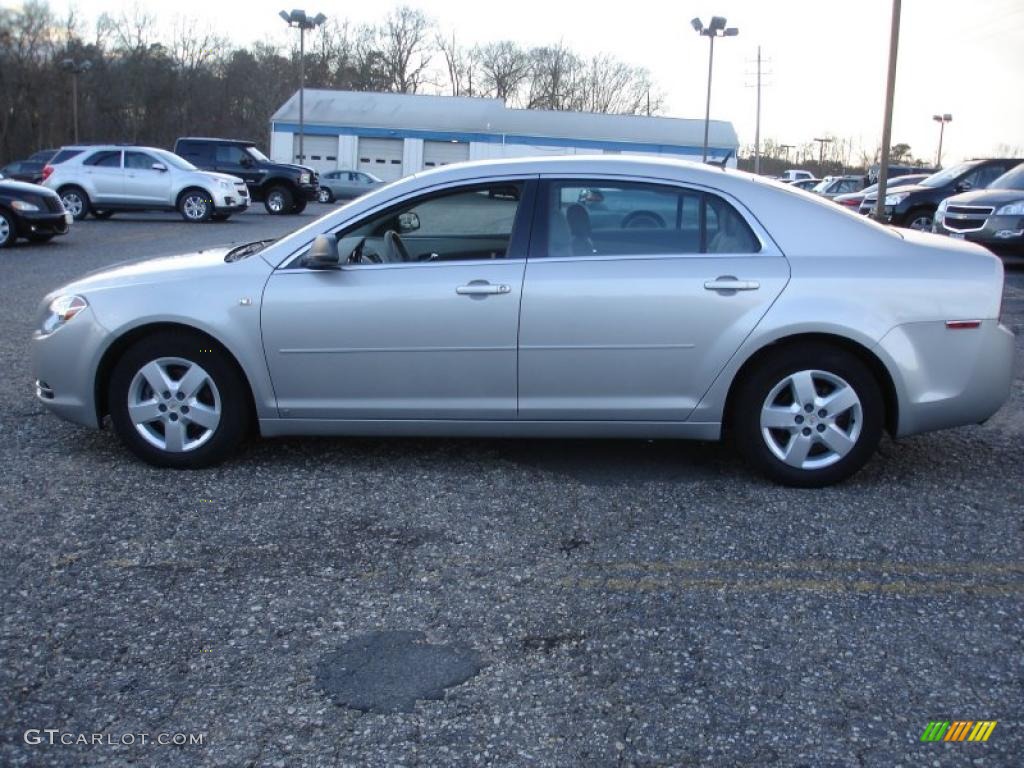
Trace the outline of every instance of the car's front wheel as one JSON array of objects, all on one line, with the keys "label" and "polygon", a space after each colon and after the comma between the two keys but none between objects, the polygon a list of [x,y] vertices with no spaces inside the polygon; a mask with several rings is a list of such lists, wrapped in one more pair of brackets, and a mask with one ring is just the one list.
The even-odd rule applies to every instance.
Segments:
[{"label": "car's front wheel", "polygon": [[930,209],[920,208],[910,212],[905,219],[905,223],[908,228],[920,231],[931,232],[933,227],[934,213]]},{"label": "car's front wheel", "polygon": [[272,215],[278,215],[291,212],[294,200],[291,191],[285,187],[279,186],[275,186],[267,191],[264,203],[266,211]]},{"label": "car's front wheel", "polygon": [[214,207],[209,195],[203,189],[187,189],[180,197],[178,203],[178,211],[187,222],[198,223],[209,221],[214,211]]},{"label": "car's front wheel", "polygon": [[234,453],[246,435],[249,423],[248,389],[239,371],[225,352],[202,336],[185,332],[165,331],[144,338],[130,346],[114,366],[108,388],[108,409],[116,432],[127,447],[141,459],[156,466],[179,468],[201,468],[219,463]]},{"label": "car's front wheel", "polygon": [[874,453],[880,440],[884,419],[884,403],[878,383],[866,365],[855,355],[837,347],[818,344],[782,347],[777,355],[766,359],[741,382],[734,398],[733,417],[734,436],[741,451],[755,468],[775,481],[792,486],[821,487],[842,481],[863,467]]},{"label": "car's front wheel", "polygon": [[318,202],[326,204],[332,203],[334,200],[334,196],[330,189],[326,187],[320,187],[318,191]]},{"label": "car's front wheel", "polygon": [[0,249],[12,245],[15,241],[17,236],[16,225],[10,214],[0,210]]}]

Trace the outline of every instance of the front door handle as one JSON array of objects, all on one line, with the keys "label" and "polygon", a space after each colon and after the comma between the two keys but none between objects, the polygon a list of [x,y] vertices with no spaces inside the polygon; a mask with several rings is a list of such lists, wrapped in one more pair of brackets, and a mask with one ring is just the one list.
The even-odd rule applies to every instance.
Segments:
[{"label": "front door handle", "polygon": [[760,287],[758,281],[740,280],[734,276],[726,275],[704,282],[704,289],[712,291],[721,291],[732,292],[739,291],[756,290]]},{"label": "front door handle", "polygon": [[473,281],[468,284],[456,287],[456,293],[460,295],[469,295],[471,296],[484,295],[507,294],[511,292],[511,287],[506,284],[491,284],[486,281]]}]

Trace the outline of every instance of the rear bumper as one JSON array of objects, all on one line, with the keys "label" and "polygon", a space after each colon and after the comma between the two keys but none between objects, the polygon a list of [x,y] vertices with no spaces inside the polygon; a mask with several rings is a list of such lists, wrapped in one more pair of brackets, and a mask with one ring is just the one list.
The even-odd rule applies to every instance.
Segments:
[{"label": "rear bumper", "polygon": [[16,221],[17,229],[19,236],[26,237],[33,235],[64,235],[69,231],[71,220],[70,215],[62,212],[39,211],[41,212],[25,212],[18,215]]},{"label": "rear bumper", "polygon": [[879,343],[876,349],[894,375],[899,404],[898,437],[935,430],[983,422],[997,412],[1010,395],[1013,378],[1014,334],[996,320],[984,320],[977,329],[949,330],[942,321],[904,324],[892,329]]}]

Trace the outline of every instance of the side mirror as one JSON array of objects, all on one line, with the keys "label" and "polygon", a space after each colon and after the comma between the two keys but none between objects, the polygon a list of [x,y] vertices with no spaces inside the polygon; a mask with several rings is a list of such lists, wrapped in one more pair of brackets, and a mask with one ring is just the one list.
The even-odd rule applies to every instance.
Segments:
[{"label": "side mirror", "polygon": [[417,231],[420,227],[420,220],[417,213],[411,212],[407,212],[399,215],[398,219],[399,231],[403,233]]},{"label": "side mirror", "polygon": [[964,180],[958,183],[955,188],[957,192],[964,192],[968,191],[973,188],[974,185],[969,181]]},{"label": "side mirror", "polygon": [[151,165],[152,170],[163,172],[167,172],[167,166],[162,163],[156,162]]},{"label": "side mirror", "polygon": [[337,243],[333,236],[326,235],[319,235],[314,240],[309,251],[303,259],[304,266],[313,269],[333,269],[338,267],[340,263],[339,253]]}]

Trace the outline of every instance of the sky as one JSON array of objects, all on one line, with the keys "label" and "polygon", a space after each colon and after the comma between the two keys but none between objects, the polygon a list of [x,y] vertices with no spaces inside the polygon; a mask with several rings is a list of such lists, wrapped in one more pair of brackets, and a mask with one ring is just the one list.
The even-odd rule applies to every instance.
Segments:
[{"label": "sky", "polygon": [[[707,84],[708,40],[691,29],[690,18],[721,15],[739,29],[739,36],[715,41],[711,118],[732,121],[743,145],[754,143],[756,113],[754,64],[759,46],[764,60],[760,136],[796,146],[828,134],[849,138],[873,154],[881,138],[892,0],[673,0],[632,0],[612,3],[599,0],[526,0],[488,5],[475,0],[410,0],[404,3],[421,9],[465,45],[507,38],[526,46],[562,41],[584,55],[608,52],[627,62],[648,68],[665,97],[663,115],[703,119]],[[934,162],[940,128],[931,115],[950,112],[943,147],[943,165],[968,157],[992,155],[1004,144],[1024,154],[1024,99],[1020,98],[1024,69],[1024,0],[903,0],[892,143],[908,143],[915,156]],[[215,4],[191,6],[188,15],[241,45],[260,39],[285,43],[291,39],[278,11],[295,7],[361,23],[377,20],[399,2],[343,3],[286,0],[220,0]],[[137,5],[155,14],[168,32],[180,14],[163,1],[51,0],[51,7],[62,12],[73,6],[82,18],[92,21],[102,12],[116,13]],[[18,6],[18,0],[0,0],[0,6]]]}]

